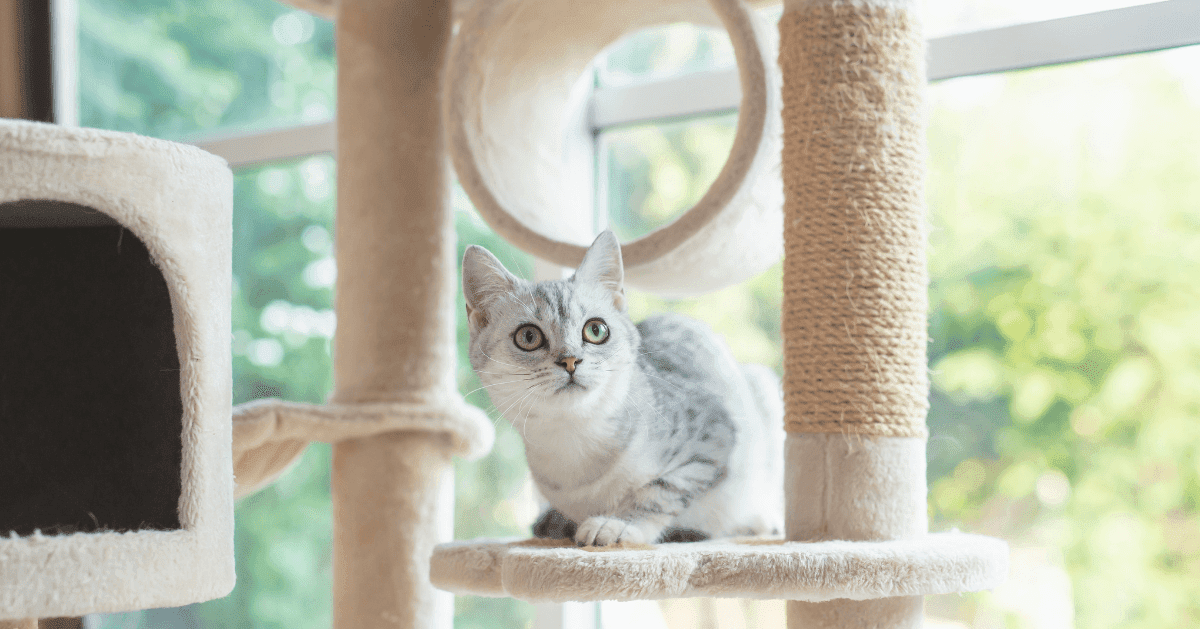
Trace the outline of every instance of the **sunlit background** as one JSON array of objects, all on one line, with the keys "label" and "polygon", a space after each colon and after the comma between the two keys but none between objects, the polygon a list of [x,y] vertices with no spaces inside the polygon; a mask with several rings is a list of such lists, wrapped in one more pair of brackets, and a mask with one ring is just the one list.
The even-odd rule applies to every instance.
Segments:
[{"label": "sunlit background", "polygon": [[[1200,258],[1200,50],[1191,48],[1021,72],[946,81],[932,86],[929,141],[931,400],[928,473],[932,530],[957,528],[1003,537],[1012,545],[1012,574],[995,592],[927,598],[930,626],[994,628],[1184,628],[1200,624]],[[327,120],[335,109],[333,34],[330,24],[268,0],[80,0],[81,124],[175,139]],[[337,273],[331,246],[336,162],[321,155],[238,170],[235,183],[233,334],[235,404],[265,396],[320,403],[331,388],[332,291]],[[237,506],[237,588],[224,599],[182,608],[103,616],[102,627],[327,629],[331,624],[329,446],[316,444],[292,472]],[[725,162],[737,120],[728,114],[607,130],[599,137],[607,221],[624,239],[641,235],[674,218],[699,198]],[[479,463],[457,463],[456,537],[525,535],[537,509],[526,475],[519,435],[500,420],[495,450]],[[781,368],[779,266],[758,277],[701,299],[669,302],[635,292],[630,299],[634,316],[674,309],[707,321],[726,338],[739,358]],[[595,65],[598,85],[618,85],[735,64],[728,40],[720,32],[674,26],[629,37]],[[685,600],[600,607],[604,627],[782,627],[783,605],[777,601]],[[1130,1],[928,1],[927,28],[936,35],[1138,4]],[[452,194],[460,247],[482,243],[513,270],[531,277],[534,262],[493,235],[457,187]],[[460,629],[528,626],[535,608],[510,599],[457,598],[456,625]],[[468,369],[459,368],[464,393],[479,386]],[[467,398],[496,415],[481,392]]]}]

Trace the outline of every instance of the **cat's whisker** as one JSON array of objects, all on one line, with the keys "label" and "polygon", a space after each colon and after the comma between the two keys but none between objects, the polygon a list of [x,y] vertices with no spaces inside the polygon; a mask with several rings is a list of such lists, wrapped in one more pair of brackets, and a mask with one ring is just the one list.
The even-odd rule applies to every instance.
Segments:
[{"label": "cat's whisker", "polygon": [[[606,363],[613,358],[621,355],[620,352],[614,352],[609,356],[605,358],[596,364],[597,367]],[[656,352],[644,352],[647,353],[658,353]]]},{"label": "cat's whisker", "polygon": [[480,349],[480,352],[484,354],[488,359],[500,364],[512,367],[516,369],[521,369],[521,367],[500,361],[490,356],[487,352]]},{"label": "cat's whisker", "polygon": [[536,397],[531,397],[529,406],[525,409],[524,416],[522,422],[522,435],[523,439],[527,439],[527,432],[526,430],[530,412],[531,412],[533,407],[536,405],[537,399]]},{"label": "cat's whisker", "polygon": [[[513,409],[513,407],[519,405],[532,396],[535,391],[534,385],[531,385],[525,393],[515,402],[507,406],[502,415],[503,416],[507,417],[507,412]],[[510,424],[513,424],[513,427],[516,428],[516,423],[510,419]],[[524,437],[524,430],[523,432],[523,439]]]},{"label": "cat's whisker", "polygon": [[509,377],[518,376],[530,376],[534,375],[534,372],[518,373],[512,373],[496,372],[480,370],[474,370],[476,373],[494,375]]},{"label": "cat's whisker", "polygon": [[535,384],[527,385],[525,390],[515,393],[508,397],[506,401],[506,406],[504,410],[505,414],[512,409],[512,407],[516,400],[522,399],[532,391],[535,385]]},{"label": "cat's whisker", "polygon": [[520,379],[504,382],[500,382],[482,386],[472,390],[462,395],[464,398],[480,390],[487,389],[497,386],[509,384],[513,384],[518,382],[527,381],[535,378],[522,378]]},{"label": "cat's whisker", "polygon": [[655,378],[663,382],[668,384],[673,387],[680,392],[684,392],[684,390],[676,384],[669,381],[669,380],[648,372],[643,372],[648,376]]},{"label": "cat's whisker", "polygon": [[[529,396],[541,382],[546,379],[545,376],[537,376],[537,377],[526,379],[532,381],[532,384],[528,385],[524,394],[515,394],[509,399],[511,400],[519,396],[521,400],[522,400]],[[504,415],[507,411],[512,410],[512,404],[506,406]]]},{"label": "cat's whisker", "polygon": [[647,406],[653,412],[663,421],[667,421],[660,411],[651,403],[647,401],[639,395],[633,394],[632,389],[629,393],[634,400],[640,402],[643,406]]}]

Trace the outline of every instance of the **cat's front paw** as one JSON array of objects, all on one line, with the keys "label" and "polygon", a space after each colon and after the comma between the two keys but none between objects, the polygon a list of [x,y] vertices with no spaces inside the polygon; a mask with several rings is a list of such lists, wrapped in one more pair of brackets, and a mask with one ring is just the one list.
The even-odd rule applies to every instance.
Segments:
[{"label": "cat's front paw", "polygon": [[580,546],[605,546],[620,542],[635,544],[645,544],[647,539],[643,531],[632,523],[625,520],[603,516],[593,516],[584,521],[578,528],[575,535],[575,541]]}]

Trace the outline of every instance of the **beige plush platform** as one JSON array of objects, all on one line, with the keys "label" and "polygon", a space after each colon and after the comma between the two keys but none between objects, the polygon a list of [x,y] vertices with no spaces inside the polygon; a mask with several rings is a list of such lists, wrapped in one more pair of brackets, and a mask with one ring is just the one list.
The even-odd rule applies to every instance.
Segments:
[{"label": "beige plush platform", "polygon": [[726,540],[605,550],[576,548],[569,540],[481,540],[443,544],[436,548],[430,565],[433,585],[460,594],[497,597],[508,596],[532,602],[659,599],[700,596],[821,601],[843,598],[856,600],[975,591],[997,586],[1005,580],[1008,568],[1008,547],[1003,541],[983,536],[952,532],[925,535],[917,539],[873,542],[791,542],[768,540]]}]

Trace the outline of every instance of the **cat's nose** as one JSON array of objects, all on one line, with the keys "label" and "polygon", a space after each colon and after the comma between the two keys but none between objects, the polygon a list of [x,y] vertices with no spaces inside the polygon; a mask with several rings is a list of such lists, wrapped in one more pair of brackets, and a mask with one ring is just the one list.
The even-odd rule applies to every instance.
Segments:
[{"label": "cat's nose", "polygon": [[569,374],[573,374],[576,368],[576,365],[582,362],[581,359],[572,356],[568,356],[557,361],[557,364],[563,367]]}]

